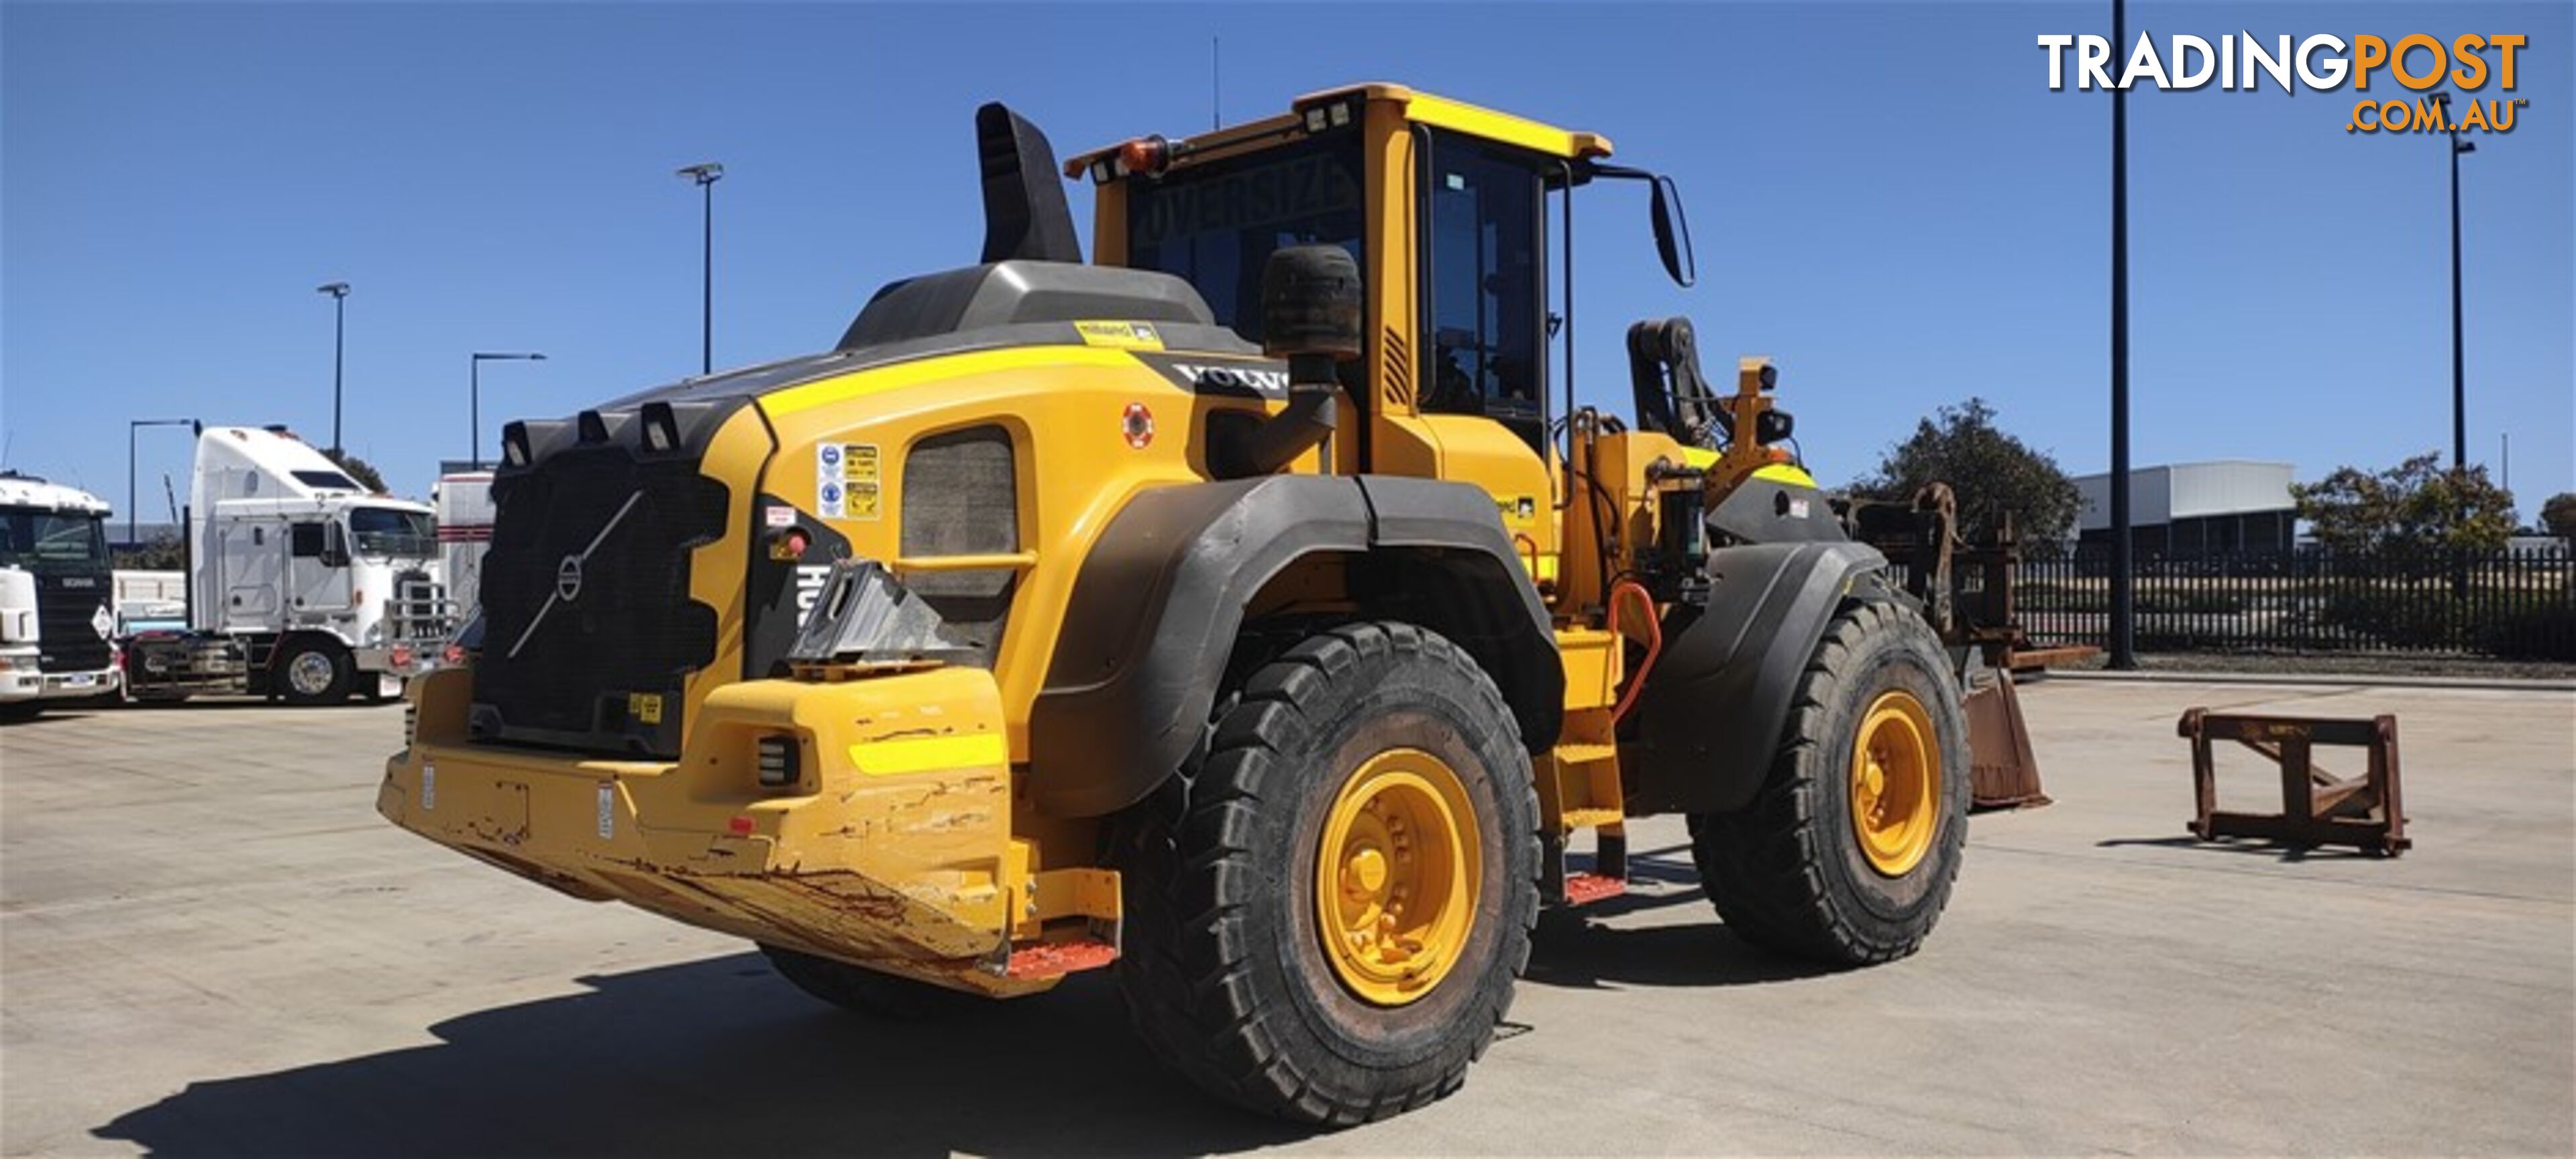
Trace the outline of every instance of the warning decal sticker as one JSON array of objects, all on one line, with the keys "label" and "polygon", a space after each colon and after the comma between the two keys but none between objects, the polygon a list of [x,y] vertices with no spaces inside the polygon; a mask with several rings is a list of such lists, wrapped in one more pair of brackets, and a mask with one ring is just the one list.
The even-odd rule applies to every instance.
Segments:
[{"label": "warning decal sticker", "polygon": [[815,506],[818,517],[827,520],[853,520],[872,521],[880,518],[880,454],[875,444],[825,442],[817,445]]}]

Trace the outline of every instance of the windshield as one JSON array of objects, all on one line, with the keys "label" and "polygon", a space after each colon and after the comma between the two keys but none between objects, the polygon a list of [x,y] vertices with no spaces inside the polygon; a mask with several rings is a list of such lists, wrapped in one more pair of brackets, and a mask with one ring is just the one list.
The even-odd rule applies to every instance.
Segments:
[{"label": "windshield", "polygon": [[431,555],[435,547],[435,534],[430,516],[425,513],[383,507],[354,507],[349,512],[350,530],[360,554],[423,557]]},{"label": "windshield", "polygon": [[58,573],[96,571],[109,565],[102,516],[96,514],[18,509],[0,512],[0,565],[17,566],[32,572]]},{"label": "windshield", "polygon": [[1178,168],[1162,179],[1131,179],[1127,194],[1128,267],[1172,273],[1191,283],[1209,303],[1217,321],[1256,343],[1261,340],[1259,285],[1263,265],[1271,252],[1286,245],[1337,243],[1361,260],[1365,224],[1358,132],[1339,132],[1237,157]]}]

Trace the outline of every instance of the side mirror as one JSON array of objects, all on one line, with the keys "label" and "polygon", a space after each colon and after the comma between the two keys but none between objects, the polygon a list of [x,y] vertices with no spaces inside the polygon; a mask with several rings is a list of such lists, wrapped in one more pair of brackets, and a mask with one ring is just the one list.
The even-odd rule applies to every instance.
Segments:
[{"label": "side mirror", "polygon": [[1684,211],[1677,187],[1670,177],[1658,175],[1652,178],[1650,209],[1653,234],[1662,263],[1671,279],[1684,289],[1693,286],[1696,278],[1695,257]]},{"label": "side mirror", "polygon": [[338,522],[324,524],[325,541],[320,559],[323,565],[329,567],[345,567],[351,562],[345,533]]}]

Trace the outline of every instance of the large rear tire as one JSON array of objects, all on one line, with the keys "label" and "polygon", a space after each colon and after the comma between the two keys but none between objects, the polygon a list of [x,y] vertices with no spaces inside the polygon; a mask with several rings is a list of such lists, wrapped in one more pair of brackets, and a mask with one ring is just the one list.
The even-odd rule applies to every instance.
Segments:
[{"label": "large rear tire", "polygon": [[1802,676],[1768,777],[1754,800],[1739,812],[1690,816],[1693,855],[1710,899],[1731,930],[1768,949],[1838,966],[1874,963],[1909,955],[1922,944],[1947,902],[1961,861],[1971,789],[1967,724],[1955,678],[1937,637],[1917,614],[1895,603],[1872,601],[1848,604],[1827,628]]},{"label": "large rear tire", "polygon": [[1309,1123],[1345,1125],[1396,1115],[1455,1090],[1509,1008],[1538,911],[1537,809],[1528,756],[1500,692],[1472,658],[1441,636],[1409,624],[1346,625],[1309,637],[1247,678],[1221,711],[1208,749],[1153,797],[1122,815],[1115,838],[1126,889],[1126,945],[1116,974],[1141,1035],[1168,1063],[1209,1092],[1251,1110]]}]

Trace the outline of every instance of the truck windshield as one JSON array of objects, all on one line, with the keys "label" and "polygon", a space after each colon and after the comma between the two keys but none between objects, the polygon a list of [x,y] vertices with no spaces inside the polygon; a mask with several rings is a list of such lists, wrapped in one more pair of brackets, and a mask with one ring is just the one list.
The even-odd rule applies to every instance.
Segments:
[{"label": "truck windshield", "polygon": [[1264,263],[1272,251],[1287,245],[1334,242],[1363,259],[1364,203],[1358,132],[1345,130],[1236,157],[1180,167],[1161,179],[1132,179],[1127,192],[1128,267],[1172,273],[1191,283],[1205,297],[1218,323],[1255,342],[1261,341],[1259,283]]},{"label": "truck windshield", "polygon": [[435,534],[430,516],[424,513],[391,508],[360,506],[349,511],[350,530],[358,551],[363,554],[416,557],[426,557],[435,550]]},{"label": "truck windshield", "polygon": [[32,572],[56,573],[93,571],[108,566],[108,555],[102,517],[91,513],[16,509],[0,511],[0,565],[19,567]]}]

